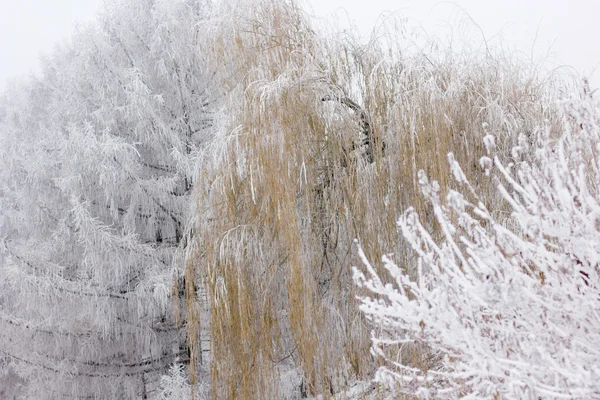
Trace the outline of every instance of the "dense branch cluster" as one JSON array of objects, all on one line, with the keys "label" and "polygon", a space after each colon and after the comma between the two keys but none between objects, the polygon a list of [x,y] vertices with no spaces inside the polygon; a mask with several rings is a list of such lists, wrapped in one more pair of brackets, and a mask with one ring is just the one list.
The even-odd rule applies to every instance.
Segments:
[{"label": "dense branch cluster", "polygon": [[[444,202],[437,182],[429,182],[424,173],[420,173],[420,185],[444,234],[440,240],[435,240],[412,209],[408,209],[397,222],[403,236],[418,257],[418,273],[412,278],[388,256],[384,258],[385,274],[377,272],[362,254],[366,274],[356,270],[354,279],[372,295],[363,298],[361,308],[373,323],[374,353],[387,361],[377,374],[378,381],[399,386],[402,392],[426,398],[453,398],[465,396],[472,398],[597,398],[600,394],[598,360],[600,356],[600,315],[598,305],[600,297],[600,190],[600,108],[596,101],[586,96],[562,100],[563,128],[561,136],[552,137],[547,129],[540,129],[534,139],[522,135],[513,153],[519,160],[523,155],[534,154],[529,160],[504,165],[495,154],[494,138],[488,133],[484,140],[490,154],[480,159],[485,172],[495,176],[499,195],[509,204],[510,220],[501,220],[495,211],[487,208],[450,153],[449,162],[461,191],[449,190]],[[416,344],[423,346],[432,356],[428,370],[414,368],[402,355],[402,347]],[[388,274],[393,283],[384,283]]]}]

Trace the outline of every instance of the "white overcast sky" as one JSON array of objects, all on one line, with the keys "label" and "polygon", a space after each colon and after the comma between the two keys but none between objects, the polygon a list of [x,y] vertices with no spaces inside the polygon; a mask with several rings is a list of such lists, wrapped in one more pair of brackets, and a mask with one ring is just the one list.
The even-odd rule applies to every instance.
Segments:
[{"label": "white overcast sky", "polygon": [[[536,56],[549,53],[551,63],[557,65],[573,65],[579,73],[589,76],[600,62],[600,0],[456,0],[451,2],[430,0],[306,0],[311,4],[316,15],[322,17],[336,16],[341,23],[349,20],[366,35],[382,13],[396,10],[402,17],[409,18],[413,23],[423,25],[428,32],[445,35],[449,32],[448,23],[454,26],[464,17],[463,9],[478,23],[487,39],[501,35],[506,45],[516,48],[526,54],[531,54],[532,47]],[[38,55],[42,52],[49,52],[56,42],[68,37],[77,22],[90,21],[99,7],[101,0],[0,0],[0,91],[11,77],[27,75],[38,68]],[[600,86],[600,71],[593,74],[592,83],[594,87]]]}]

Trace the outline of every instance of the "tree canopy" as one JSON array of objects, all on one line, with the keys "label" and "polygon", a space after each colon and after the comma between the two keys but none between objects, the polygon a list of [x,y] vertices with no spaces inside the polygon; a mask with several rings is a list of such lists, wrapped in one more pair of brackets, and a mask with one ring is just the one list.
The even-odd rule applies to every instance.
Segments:
[{"label": "tree canopy", "polygon": [[178,324],[170,296],[175,286],[175,298],[181,297],[173,280],[177,275],[176,254],[182,252],[191,230],[188,223],[193,212],[192,187],[198,174],[202,148],[209,138],[219,91],[211,83],[205,56],[197,50],[198,26],[210,12],[210,6],[199,1],[137,1],[109,3],[94,24],[83,28],[44,60],[42,76],[6,93],[2,101],[1,174],[1,308],[2,355],[25,382],[25,393],[30,398],[55,398],[63,396],[102,398],[134,398],[157,390],[160,378],[174,361],[189,362],[184,321]]}]

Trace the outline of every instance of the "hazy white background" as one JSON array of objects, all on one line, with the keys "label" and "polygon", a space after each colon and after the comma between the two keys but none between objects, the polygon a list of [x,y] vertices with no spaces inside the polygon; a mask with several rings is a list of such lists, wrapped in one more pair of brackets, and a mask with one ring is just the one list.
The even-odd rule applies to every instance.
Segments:
[{"label": "hazy white background", "polygon": [[[486,39],[494,43],[501,38],[507,47],[513,48],[534,59],[545,58],[547,68],[570,64],[583,76],[592,76],[591,82],[594,87],[600,86],[600,72],[593,73],[600,60],[600,0],[458,0],[451,2],[435,0],[308,0],[316,15],[322,17],[336,17],[341,25],[354,24],[366,36],[382,13],[393,11],[406,18],[415,26],[422,25],[427,32],[439,35],[450,35],[449,24],[455,31],[468,18],[465,12],[478,23]],[[24,76],[36,71],[38,67],[38,55],[42,52],[50,52],[55,43],[68,37],[77,22],[85,22],[92,19],[102,0],[0,0],[0,91],[11,77]]]},{"label": "hazy white background", "polygon": [[49,53],[55,44],[69,36],[78,21],[87,21],[92,19],[101,2],[100,0],[0,0],[0,91],[10,78],[27,75],[39,68],[39,53]]}]

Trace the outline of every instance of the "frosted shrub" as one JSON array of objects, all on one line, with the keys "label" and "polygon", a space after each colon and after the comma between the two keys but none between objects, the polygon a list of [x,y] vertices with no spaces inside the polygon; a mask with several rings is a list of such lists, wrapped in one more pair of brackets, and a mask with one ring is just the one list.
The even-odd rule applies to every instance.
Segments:
[{"label": "frosted shrub", "polygon": [[161,392],[158,400],[182,400],[189,399],[202,400],[207,399],[207,385],[203,383],[194,386],[194,392],[192,395],[192,389],[189,380],[189,375],[183,364],[174,364],[170,366],[168,375],[163,375],[161,378]]},{"label": "frosted shrub", "polygon": [[[370,294],[362,298],[361,310],[372,322],[372,353],[385,361],[375,376],[376,381],[395,387],[403,393],[423,398],[598,398],[600,394],[600,280],[600,194],[597,186],[600,181],[600,110],[595,101],[585,93],[561,102],[563,125],[561,136],[553,139],[549,129],[543,129],[533,136],[521,135],[513,154],[515,162],[508,164],[495,155],[491,135],[484,140],[489,157],[482,157],[481,166],[497,182],[497,191],[510,207],[510,218],[500,221],[500,212],[486,208],[452,155],[447,156],[459,190],[448,190],[444,201],[438,182],[429,182],[423,171],[419,175],[419,183],[441,228],[441,239],[437,241],[421,223],[416,212],[410,208],[398,219],[399,229],[416,254],[416,270],[409,275],[408,268],[394,263],[392,256],[383,257],[383,269],[374,268],[360,249],[364,269],[355,269],[355,281]],[[429,355],[427,368],[412,366],[402,350],[410,347],[423,349]]]}]

